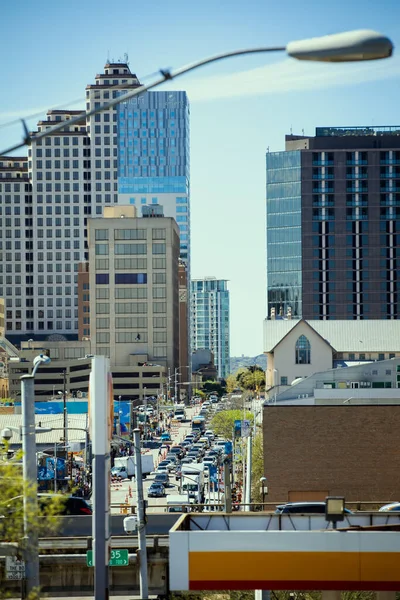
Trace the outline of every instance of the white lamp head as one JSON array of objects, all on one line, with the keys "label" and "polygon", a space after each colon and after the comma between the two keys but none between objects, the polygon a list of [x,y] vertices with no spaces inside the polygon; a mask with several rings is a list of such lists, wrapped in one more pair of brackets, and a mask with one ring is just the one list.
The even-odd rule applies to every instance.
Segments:
[{"label": "white lamp head", "polygon": [[40,354],[33,359],[33,364],[35,368],[36,365],[43,364],[49,364],[51,361],[50,357],[44,354]]},{"label": "white lamp head", "polygon": [[394,47],[390,39],[382,34],[371,30],[356,30],[348,32],[292,42],[287,45],[286,50],[288,55],[299,60],[304,60],[330,62],[346,62],[372,60],[376,60],[391,57]]}]

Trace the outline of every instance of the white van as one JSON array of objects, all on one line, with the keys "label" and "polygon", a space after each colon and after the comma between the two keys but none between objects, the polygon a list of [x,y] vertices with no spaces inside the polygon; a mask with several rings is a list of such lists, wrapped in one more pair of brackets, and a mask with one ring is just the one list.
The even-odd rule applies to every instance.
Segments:
[{"label": "white van", "polygon": [[174,495],[172,494],[167,496],[167,512],[172,513],[178,513],[189,512],[190,503],[188,498],[188,494],[176,494]]}]

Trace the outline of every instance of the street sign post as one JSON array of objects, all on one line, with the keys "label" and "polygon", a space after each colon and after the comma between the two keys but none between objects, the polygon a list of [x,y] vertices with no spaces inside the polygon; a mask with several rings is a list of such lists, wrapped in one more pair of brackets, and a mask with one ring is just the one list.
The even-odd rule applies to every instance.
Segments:
[{"label": "street sign post", "polygon": [[[128,549],[117,550],[111,550],[111,554],[109,564],[109,566],[129,566],[129,553]],[[93,550],[88,550],[86,555],[87,563],[87,567],[94,567],[93,556]]]},{"label": "street sign post", "polygon": [[6,568],[6,580],[21,580],[25,578],[25,561],[21,560],[14,556],[6,556],[5,562]]}]

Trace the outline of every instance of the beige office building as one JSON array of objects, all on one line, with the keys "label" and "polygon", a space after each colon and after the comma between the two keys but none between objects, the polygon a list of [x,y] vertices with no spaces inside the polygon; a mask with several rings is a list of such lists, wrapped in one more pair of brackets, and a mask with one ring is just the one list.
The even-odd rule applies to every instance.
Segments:
[{"label": "beige office building", "polygon": [[110,357],[111,367],[127,367],[138,362],[139,357],[146,356],[149,364],[175,369],[179,363],[179,311],[178,290],[179,230],[174,218],[137,218],[135,206],[105,207],[103,219],[88,219],[89,251],[90,329],[91,348],[93,353]]}]

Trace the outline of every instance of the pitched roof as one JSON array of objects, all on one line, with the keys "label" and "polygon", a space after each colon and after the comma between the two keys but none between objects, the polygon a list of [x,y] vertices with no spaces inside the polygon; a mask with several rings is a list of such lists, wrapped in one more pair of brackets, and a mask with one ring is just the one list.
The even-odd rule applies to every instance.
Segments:
[{"label": "pitched roof", "polygon": [[[43,428],[56,428],[50,432],[36,434],[36,444],[53,444],[60,441],[63,436],[63,415],[43,415],[37,414],[35,417],[36,427],[39,427],[39,422]],[[85,429],[87,416],[86,414],[68,416],[68,441],[73,442],[85,442],[85,432],[79,429]],[[22,424],[22,414],[1,414],[1,428],[14,427],[19,428]],[[10,441],[11,445],[18,445],[22,443],[19,433],[13,431],[13,435]]]},{"label": "pitched roof", "polygon": [[[400,320],[303,320],[333,348],[337,352],[353,352],[362,353],[379,352],[384,353],[400,351]],[[271,352],[290,331],[299,324],[302,320],[287,320],[277,319],[264,321],[264,352]]]}]

